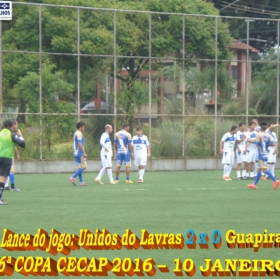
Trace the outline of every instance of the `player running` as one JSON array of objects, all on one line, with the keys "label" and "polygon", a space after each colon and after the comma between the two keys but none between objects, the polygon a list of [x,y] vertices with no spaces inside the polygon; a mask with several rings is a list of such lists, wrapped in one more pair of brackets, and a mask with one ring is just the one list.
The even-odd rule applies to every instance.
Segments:
[{"label": "player running", "polygon": [[150,144],[148,140],[147,136],[143,135],[142,127],[137,125],[136,130],[136,134],[132,139],[132,144],[134,152],[134,165],[138,167],[139,180],[136,182],[140,183],[144,183],[143,179],[145,171],[145,167],[147,162],[147,158],[151,157],[150,156]]},{"label": "player running", "polygon": [[127,131],[129,131],[129,125],[125,123],[122,127],[122,130],[118,131],[115,135],[115,147],[117,158],[116,178],[115,183],[119,183],[119,175],[121,167],[123,160],[126,166],[126,184],[131,184],[134,182],[130,180],[130,177],[131,161],[130,159],[132,152],[132,146],[131,141],[132,143],[131,134]]},{"label": "player running", "polygon": [[7,178],[9,175],[12,163],[12,159],[14,155],[15,146],[18,145],[23,148],[25,148],[25,142],[20,130],[18,128],[18,124],[16,120],[6,120],[4,123],[4,129],[1,130],[0,135],[0,177],[1,175],[0,182],[0,205],[7,205],[8,203],[3,200],[2,196]]},{"label": "player running", "polygon": [[222,164],[224,164],[224,171],[223,178],[226,182],[227,181],[233,180],[230,177],[231,170],[234,163],[234,151],[236,140],[237,126],[231,126],[231,131],[224,134],[220,142],[220,153],[223,154]]},{"label": "player running", "polygon": [[257,134],[255,139],[255,143],[258,149],[258,169],[257,176],[254,183],[248,185],[248,187],[252,189],[256,189],[259,181],[261,177],[261,173],[262,171],[270,177],[273,181],[273,189],[275,190],[279,184],[280,182],[280,181],[275,178],[269,170],[268,167],[267,163],[268,155],[268,147],[269,145],[273,145],[275,143],[273,137],[266,132],[265,132],[267,128],[267,124],[264,122],[260,124],[260,133]]},{"label": "player running", "polygon": [[107,172],[107,174],[109,178],[111,184],[116,184],[114,180],[113,181],[112,168],[112,158],[113,154],[112,151],[112,147],[110,138],[110,134],[111,134],[113,130],[111,125],[107,124],[106,123],[105,130],[100,139],[101,150],[100,154],[101,158],[102,168],[97,176],[94,181],[98,183],[99,184],[103,185],[103,183],[101,180],[102,176]]},{"label": "player running", "polygon": [[69,179],[72,184],[76,186],[76,178],[78,175],[80,183],[80,186],[86,186],[85,181],[84,183],[82,175],[83,171],[87,168],[86,161],[86,159],[87,155],[85,151],[85,145],[84,138],[83,134],[85,125],[83,122],[78,122],[76,126],[77,130],[74,134],[73,139],[74,148],[74,152],[73,154],[75,158],[77,171]]},{"label": "player running", "polygon": [[258,156],[258,152],[257,147],[255,144],[255,140],[256,136],[258,133],[255,129],[255,124],[252,120],[249,124],[249,130],[247,133],[247,151],[244,159],[245,161],[245,169],[247,170],[246,179],[254,179],[254,167],[255,163],[257,160]]},{"label": "player running", "polygon": [[[240,123],[239,125],[239,129],[236,134],[236,150],[237,168],[237,176],[238,180],[246,179],[246,170],[244,160],[247,151],[247,147],[246,138],[247,138],[245,130],[245,125],[244,123]],[[241,174],[241,167],[242,163],[244,163],[244,169],[243,167],[242,177]]]}]

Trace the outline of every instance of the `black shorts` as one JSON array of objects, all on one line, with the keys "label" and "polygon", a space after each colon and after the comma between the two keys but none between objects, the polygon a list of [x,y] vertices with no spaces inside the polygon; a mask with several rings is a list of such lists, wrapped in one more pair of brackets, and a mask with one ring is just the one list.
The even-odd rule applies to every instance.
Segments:
[{"label": "black shorts", "polygon": [[6,158],[0,157],[0,176],[7,177],[9,176],[12,164],[12,159],[10,158]]}]

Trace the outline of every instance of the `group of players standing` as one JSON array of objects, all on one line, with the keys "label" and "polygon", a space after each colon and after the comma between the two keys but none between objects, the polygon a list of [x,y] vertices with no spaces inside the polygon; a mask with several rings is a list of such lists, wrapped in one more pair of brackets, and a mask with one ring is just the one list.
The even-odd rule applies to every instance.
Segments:
[{"label": "group of players standing", "polygon": [[[250,179],[255,180],[254,183],[248,185],[249,188],[256,189],[258,183],[261,178],[264,180],[269,179],[273,180],[273,189],[276,189],[280,182],[280,181],[275,178],[275,166],[278,147],[278,142],[276,133],[272,130],[276,127],[280,125],[276,124],[272,124],[268,125],[264,122],[258,124],[258,120],[256,119],[250,122],[247,131],[244,123],[239,123],[239,131],[237,126],[232,126],[230,132],[224,134],[220,142],[220,153],[223,154],[222,164],[224,164],[224,170],[223,179],[227,181],[231,180],[230,175],[234,162],[235,150],[237,162],[237,178],[240,180],[245,180]],[[242,163],[243,165],[243,171],[242,168]]]},{"label": "group of players standing", "polygon": [[[143,183],[145,168],[147,162],[147,158],[150,157],[150,145],[147,136],[143,135],[142,126],[136,126],[136,135],[132,138],[129,132],[129,124],[123,124],[122,129],[115,134],[114,144],[117,162],[115,181],[113,178],[112,169],[112,163],[113,151],[110,136],[113,130],[111,125],[107,124],[105,127],[105,131],[101,136],[100,140],[101,150],[100,154],[102,167],[94,181],[103,186],[102,177],[106,172],[109,178],[110,184],[115,184],[119,183],[119,175],[123,161],[126,167],[126,184],[131,184],[134,182],[130,179],[131,157],[134,158],[134,163],[138,168],[138,172],[139,176],[138,183]],[[72,184],[76,186],[76,177],[79,177],[80,186],[86,186],[86,184],[83,180],[82,172],[87,168],[85,146],[83,133],[85,125],[83,122],[78,122],[76,126],[77,130],[74,135],[73,139],[74,145],[74,155],[76,163],[76,171],[69,179]]]}]

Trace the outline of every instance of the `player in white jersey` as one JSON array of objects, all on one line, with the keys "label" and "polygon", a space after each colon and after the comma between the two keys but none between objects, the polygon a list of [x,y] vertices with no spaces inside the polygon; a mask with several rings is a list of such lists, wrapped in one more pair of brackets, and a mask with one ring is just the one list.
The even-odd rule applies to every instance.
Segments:
[{"label": "player in white jersey", "polygon": [[143,179],[145,171],[145,167],[147,163],[147,158],[150,157],[150,144],[148,140],[147,136],[143,135],[142,128],[141,126],[137,126],[136,129],[136,134],[132,139],[132,144],[134,152],[134,165],[138,167],[139,180],[136,182],[140,183],[144,183]]},{"label": "player in white jersey", "polygon": [[111,125],[107,124],[106,123],[105,130],[100,139],[101,150],[100,154],[101,158],[102,167],[98,175],[95,179],[95,181],[99,184],[103,185],[103,182],[101,180],[102,176],[107,172],[107,174],[109,178],[111,184],[116,184],[114,180],[113,181],[112,168],[112,158],[113,154],[112,150],[112,146],[110,138],[110,134],[111,134],[113,130]]},{"label": "player in white jersey", "polygon": [[242,174],[241,176],[241,166],[243,162],[244,164],[244,159],[247,151],[247,147],[246,140],[247,136],[245,130],[245,124],[243,123],[239,123],[239,129],[236,134],[236,151],[237,169],[237,178],[240,180],[246,177],[246,172],[245,163]]},{"label": "player in white jersey", "polygon": [[256,135],[259,133],[255,130],[255,122],[251,121],[249,124],[249,129],[247,133],[247,145],[246,150],[247,150],[246,154],[244,158],[245,164],[245,169],[247,170],[246,179],[254,179],[254,166],[258,158],[258,151],[255,142]]},{"label": "player in white jersey", "polygon": [[237,126],[231,126],[231,131],[224,134],[220,142],[220,153],[223,154],[222,164],[224,164],[224,170],[223,179],[227,181],[231,180],[230,177],[231,170],[234,163],[234,151],[236,140]]},{"label": "player in white jersey", "polygon": [[[277,156],[278,148],[278,141],[276,133],[274,132],[274,128],[279,126],[279,124],[270,124],[267,130],[265,131],[273,138],[274,142],[274,145],[269,145],[268,148],[268,159],[267,161],[269,169],[274,177],[275,175],[275,165]],[[266,178],[269,178],[267,175]]]}]

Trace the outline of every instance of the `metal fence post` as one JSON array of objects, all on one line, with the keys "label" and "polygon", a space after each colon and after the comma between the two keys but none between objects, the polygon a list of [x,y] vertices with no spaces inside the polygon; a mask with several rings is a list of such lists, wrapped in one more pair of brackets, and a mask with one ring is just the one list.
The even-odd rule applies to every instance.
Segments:
[{"label": "metal fence post", "polygon": [[40,122],[39,120],[40,126],[40,159],[42,162],[43,158],[43,122],[42,118],[43,108],[43,101],[42,96],[43,84],[42,57],[42,7],[43,6],[39,5],[39,104]]}]

